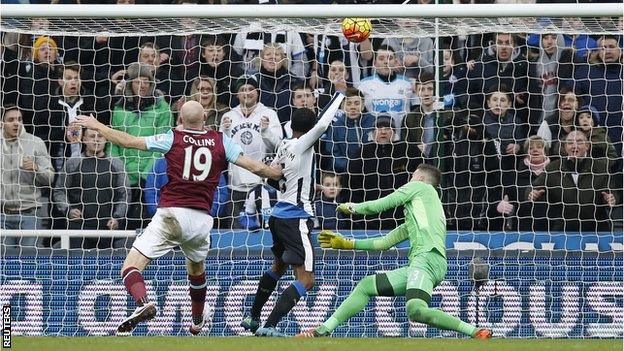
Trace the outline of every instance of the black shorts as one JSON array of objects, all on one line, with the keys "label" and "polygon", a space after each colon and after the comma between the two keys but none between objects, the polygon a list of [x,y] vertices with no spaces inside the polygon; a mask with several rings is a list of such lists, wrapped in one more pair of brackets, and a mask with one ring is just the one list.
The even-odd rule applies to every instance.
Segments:
[{"label": "black shorts", "polygon": [[305,271],[314,272],[314,256],[312,244],[310,238],[310,234],[313,227],[313,222],[311,219],[297,218],[286,219],[270,217],[269,222],[269,227],[272,234],[273,242],[272,251],[276,258],[287,264],[295,266],[304,266]]}]

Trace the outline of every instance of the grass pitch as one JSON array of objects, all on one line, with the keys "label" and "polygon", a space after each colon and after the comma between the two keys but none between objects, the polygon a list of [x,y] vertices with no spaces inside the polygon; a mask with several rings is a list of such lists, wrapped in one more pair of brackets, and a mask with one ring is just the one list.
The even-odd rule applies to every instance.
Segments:
[{"label": "grass pitch", "polygon": [[538,351],[542,350],[555,351],[600,351],[623,350],[623,340],[537,340],[497,339],[486,341],[463,339],[414,339],[392,338],[351,338],[289,339],[243,337],[218,338],[209,337],[112,337],[13,337],[12,350],[95,351],[162,351],[166,350],[181,351],[194,350],[207,351],[211,350],[222,351],[284,351],[384,351],[388,350],[409,351],[444,351],[448,350],[469,351]]}]

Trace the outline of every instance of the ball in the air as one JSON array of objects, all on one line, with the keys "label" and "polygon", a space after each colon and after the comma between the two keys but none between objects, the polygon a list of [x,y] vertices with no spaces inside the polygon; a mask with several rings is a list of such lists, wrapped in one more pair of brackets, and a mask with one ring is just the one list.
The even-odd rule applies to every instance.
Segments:
[{"label": "ball in the air", "polygon": [[371,32],[372,28],[372,24],[368,19],[362,18],[345,18],[342,23],[342,31],[344,35],[349,41],[357,43],[361,42],[368,38]]}]

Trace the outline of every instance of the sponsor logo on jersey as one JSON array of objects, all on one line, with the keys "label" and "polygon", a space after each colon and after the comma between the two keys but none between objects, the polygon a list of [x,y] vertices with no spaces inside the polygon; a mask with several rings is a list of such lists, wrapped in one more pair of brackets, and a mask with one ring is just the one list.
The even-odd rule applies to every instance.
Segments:
[{"label": "sponsor logo on jersey", "polygon": [[403,99],[372,99],[373,107],[374,111],[379,112],[404,112],[404,103]]}]

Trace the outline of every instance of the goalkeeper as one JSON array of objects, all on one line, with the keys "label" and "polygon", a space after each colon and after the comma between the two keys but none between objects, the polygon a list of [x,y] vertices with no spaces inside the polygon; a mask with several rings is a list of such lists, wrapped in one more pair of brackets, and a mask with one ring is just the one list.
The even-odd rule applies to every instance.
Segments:
[{"label": "goalkeeper", "polygon": [[359,240],[346,239],[339,234],[328,231],[322,231],[317,238],[322,248],[372,250],[386,250],[405,240],[410,240],[409,261],[408,266],[385,273],[368,276],[361,280],[345,301],[337,309],[330,318],[317,328],[298,334],[297,337],[315,337],[328,336],[341,324],[364,308],[372,296],[406,296],[407,313],[410,321],[422,323],[441,329],[453,330],[478,339],[489,339],[493,333],[487,329],[479,329],[437,309],[429,308],[433,289],[444,280],[447,268],[445,244],[446,228],[446,220],[441,203],[435,188],[440,184],[441,172],[432,165],[421,164],[414,173],[410,182],[383,198],[358,204],[348,203],[339,205],[337,210],[343,213],[365,215],[379,213],[389,209],[404,205],[405,223],[395,229],[384,237]]}]

